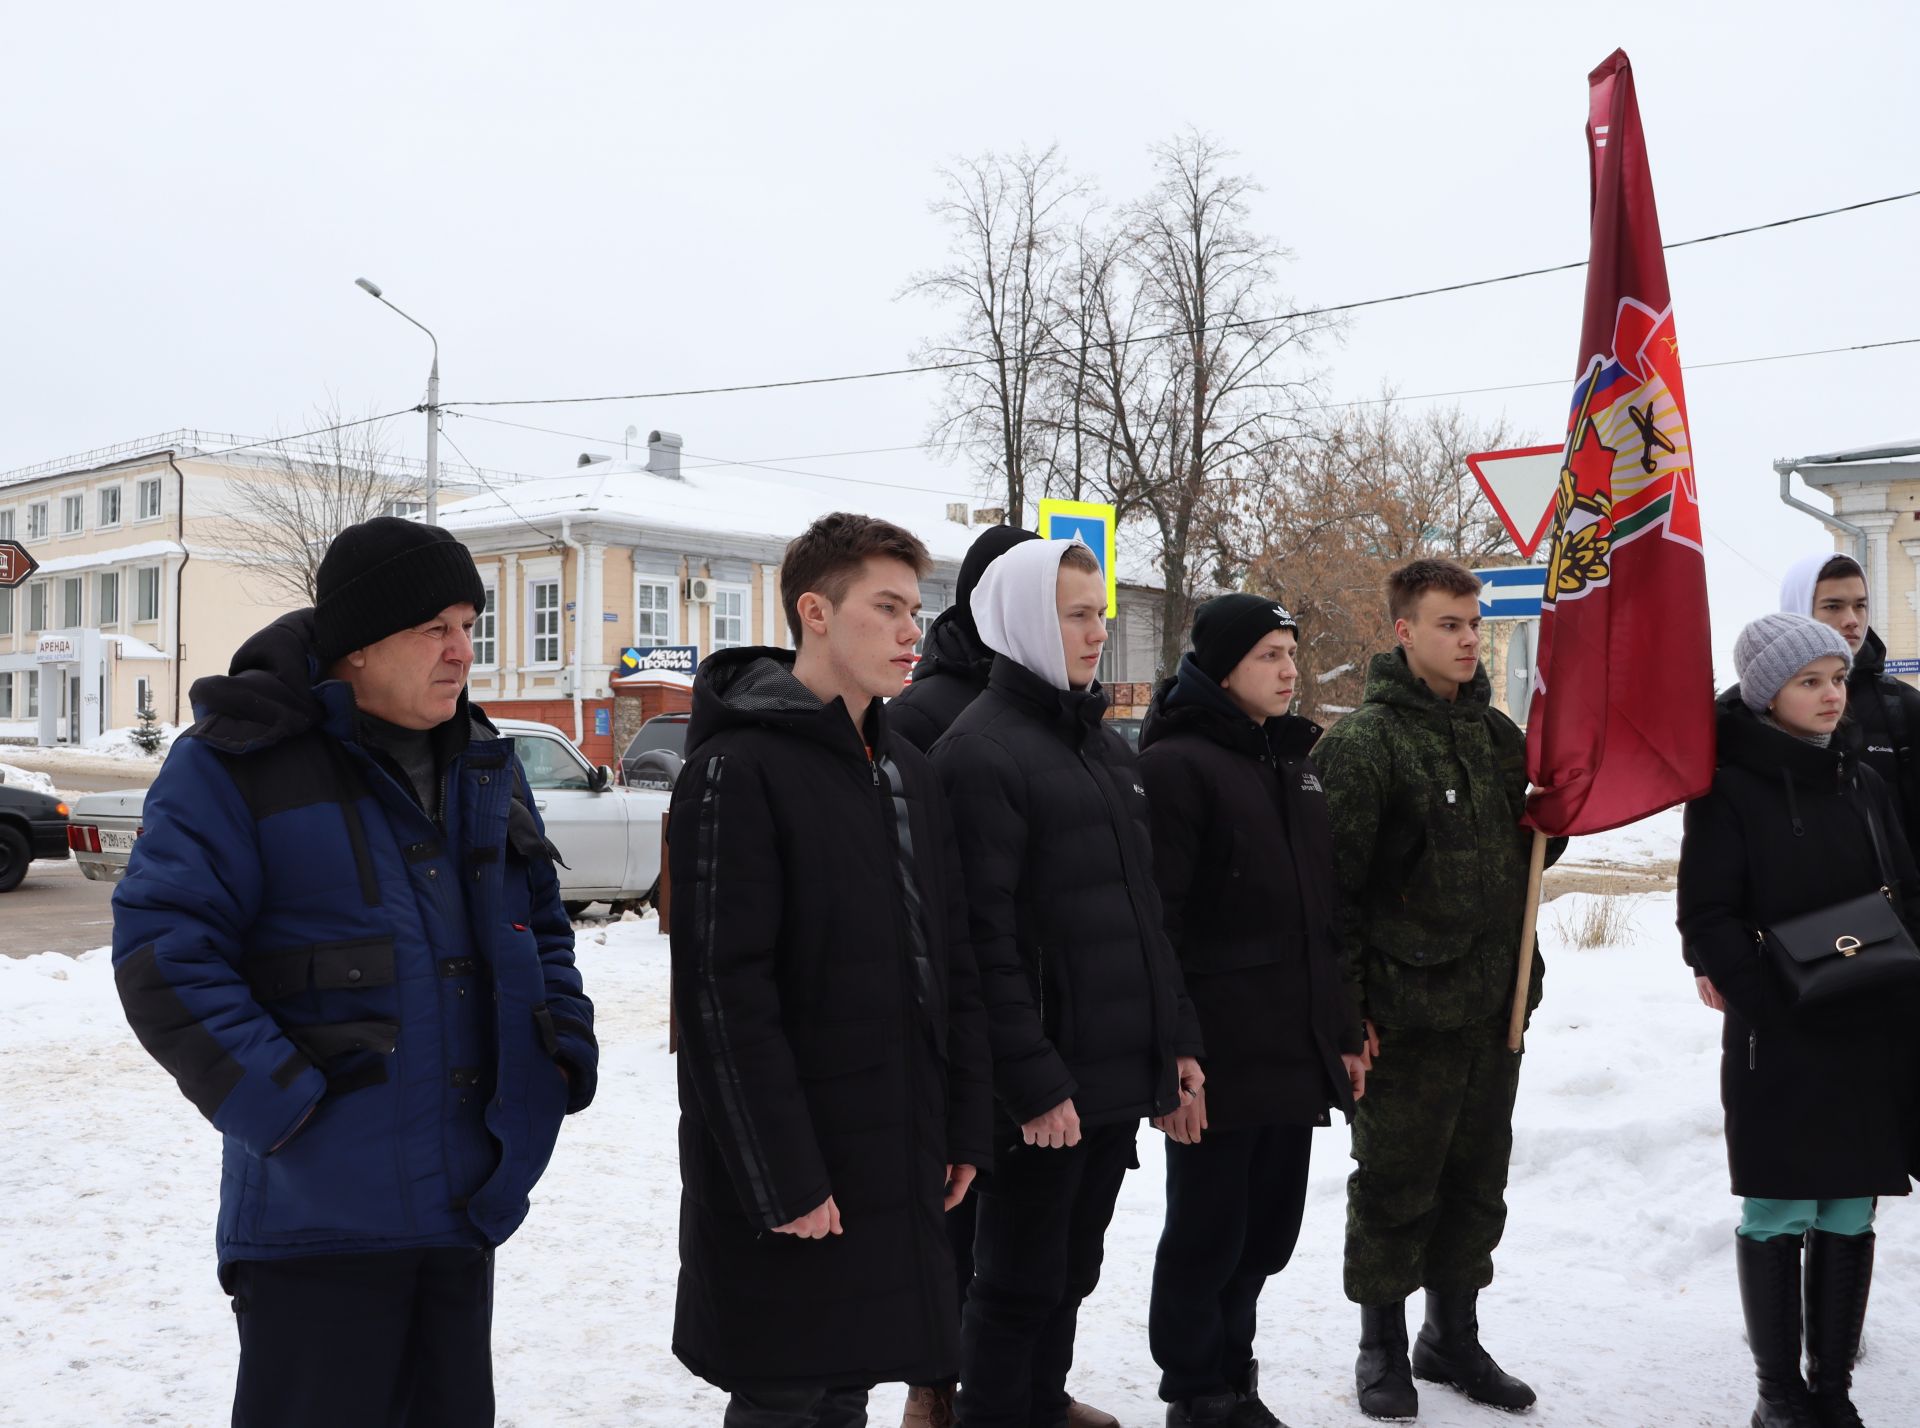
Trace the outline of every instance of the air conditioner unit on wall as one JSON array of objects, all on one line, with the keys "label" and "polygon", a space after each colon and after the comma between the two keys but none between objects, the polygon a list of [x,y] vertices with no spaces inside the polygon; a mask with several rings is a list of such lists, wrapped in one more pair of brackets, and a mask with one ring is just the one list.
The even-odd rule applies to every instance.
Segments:
[{"label": "air conditioner unit on wall", "polygon": [[689,577],[685,585],[685,598],[691,603],[704,604],[713,602],[712,583],[708,578]]}]

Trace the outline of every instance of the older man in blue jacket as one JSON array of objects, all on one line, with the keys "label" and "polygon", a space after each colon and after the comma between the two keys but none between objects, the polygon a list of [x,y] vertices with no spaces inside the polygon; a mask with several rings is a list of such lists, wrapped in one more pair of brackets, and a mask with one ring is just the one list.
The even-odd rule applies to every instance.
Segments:
[{"label": "older man in blue jacket", "polygon": [[179,739],[145,803],[145,830],[115,896],[114,967],[124,1010],[141,1042],[225,1138],[217,1243],[221,1283],[233,1297],[242,1348],[232,1423],[241,1428],[317,1425],[485,1425],[494,1421],[490,1350],[492,1250],[520,1225],[565,1115],[592,1100],[598,1055],[553,860],[514,749],[466,699],[472,625],[487,597],[469,552],[442,530],[383,517],[347,529],[332,543],[318,572],[316,607],[280,618],[240,647],[228,676],[199,680],[191,692],[197,723]]}]

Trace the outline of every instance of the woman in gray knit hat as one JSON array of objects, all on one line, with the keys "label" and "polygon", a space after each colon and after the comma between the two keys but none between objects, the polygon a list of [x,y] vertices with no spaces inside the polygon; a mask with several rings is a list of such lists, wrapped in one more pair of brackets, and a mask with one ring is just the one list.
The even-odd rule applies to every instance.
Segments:
[{"label": "woman in gray knit hat", "polygon": [[1740,683],[1718,699],[1718,766],[1711,792],[1687,806],[1679,875],[1678,918],[1686,958],[1701,978],[1702,995],[1725,1012],[1721,1085],[1733,1193],[1745,1199],[1735,1241],[1742,1304],[1760,1386],[1752,1428],[1860,1425],[1848,1393],[1874,1257],[1874,1196],[1905,1194],[1915,1159],[1913,999],[1878,995],[1819,1011],[1793,1010],[1755,939],[1757,930],[1882,888],[1881,843],[1896,909],[1911,929],[1920,910],[1920,883],[1884,781],[1832,738],[1846,707],[1850,649],[1839,633],[1803,615],[1766,614],[1743,629],[1734,648]]}]

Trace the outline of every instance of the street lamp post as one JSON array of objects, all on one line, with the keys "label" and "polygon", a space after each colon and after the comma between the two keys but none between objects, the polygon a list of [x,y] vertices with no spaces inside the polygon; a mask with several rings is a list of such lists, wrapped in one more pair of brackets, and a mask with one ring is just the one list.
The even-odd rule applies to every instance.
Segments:
[{"label": "street lamp post", "polygon": [[355,280],[356,285],[428,335],[433,345],[433,355],[428,387],[426,406],[428,420],[426,454],[426,524],[437,525],[439,475],[438,470],[438,442],[440,422],[438,342],[431,330],[385,298],[380,287],[363,276]]}]

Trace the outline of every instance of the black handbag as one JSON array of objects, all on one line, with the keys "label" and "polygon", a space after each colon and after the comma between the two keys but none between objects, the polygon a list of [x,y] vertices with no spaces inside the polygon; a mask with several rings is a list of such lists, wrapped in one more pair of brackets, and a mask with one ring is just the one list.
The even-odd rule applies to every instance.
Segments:
[{"label": "black handbag", "polygon": [[1893,906],[1890,875],[1876,817],[1869,806],[1865,817],[1882,880],[1880,889],[1758,929],[1756,937],[1776,972],[1789,1002],[1797,1011],[1920,985],[1920,953]]}]

